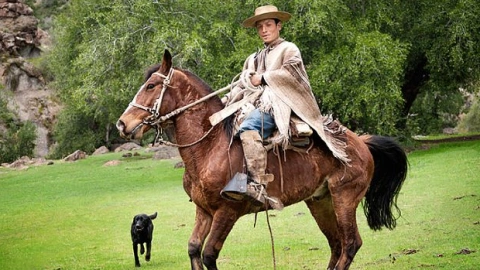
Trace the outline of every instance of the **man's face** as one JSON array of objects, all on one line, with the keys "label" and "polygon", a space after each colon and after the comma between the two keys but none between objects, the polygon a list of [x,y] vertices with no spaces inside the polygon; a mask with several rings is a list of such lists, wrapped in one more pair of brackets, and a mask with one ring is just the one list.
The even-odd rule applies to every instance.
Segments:
[{"label": "man's face", "polygon": [[276,23],[274,19],[265,19],[260,21],[256,22],[256,26],[257,32],[260,37],[263,41],[264,43],[269,44],[279,38],[281,27],[281,22]]}]

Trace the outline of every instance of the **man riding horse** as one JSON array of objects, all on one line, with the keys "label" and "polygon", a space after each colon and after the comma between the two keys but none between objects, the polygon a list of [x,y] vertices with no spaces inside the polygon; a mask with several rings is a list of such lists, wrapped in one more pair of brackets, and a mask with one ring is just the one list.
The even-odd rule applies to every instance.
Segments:
[{"label": "man riding horse", "polygon": [[[188,242],[188,253],[192,270],[217,269],[217,259],[229,234],[240,217],[269,208],[250,203],[235,203],[221,197],[242,200],[251,196],[258,204],[268,202],[273,209],[272,201],[264,189],[268,183],[268,194],[279,198],[276,205],[280,202],[287,206],[303,201],[328,241],[331,256],[327,268],[342,270],[349,268],[357,252],[363,244],[357,225],[357,207],[363,199],[363,208],[369,227],[374,230],[395,228],[397,218],[391,209],[398,209],[396,201],[408,171],[408,161],[405,151],[393,138],[371,135],[358,135],[337,123],[322,117],[309,85],[300,54],[296,46],[279,38],[282,23],[290,18],[289,13],[279,12],[273,5],[257,8],[255,16],[243,23],[249,27],[257,26],[258,33],[266,45],[264,49],[248,58],[239,84],[222,100],[229,106],[224,106],[217,94],[202,80],[191,72],[173,66],[171,53],[166,49],[161,63],[148,71],[147,78],[115,125],[122,137],[139,140],[151,129],[158,129],[163,125],[171,124],[174,139],[185,166],[183,184],[186,193],[195,205],[195,224]],[[296,129],[289,130],[289,119],[294,116],[301,119],[315,132],[309,139],[308,151],[290,151],[289,137],[296,138]],[[247,117],[238,135],[242,140],[232,140],[231,128],[233,117],[222,120],[241,109]],[[266,166],[266,153],[261,141],[273,131],[273,141],[282,148],[283,152],[277,151],[268,153],[269,160],[274,160],[278,154],[278,162],[271,162]],[[240,179],[239,192],[228,188],[235,179]],[[245,158],[252,183],[246,189],[248,177],[244,172]],[[246,107],[253,107],[257,111],[247,113]],[[275,175],[276,181],[268,182],[273,178],[270,174]],[[236,118],[242,115],[236,112]]]},{"label": "man riding horse", "polygon": [[[245,60],[242,75],[248,79],[239,82],[231,91],[221,99],[227,108],[214,115],[211,119],[223,119],[233,113],[232,106],[239,109],[236,115],[244,115],[236,134],[241,140],[248,173],[248,184],[244,193],[239,197],[238,192],[232,193],[224,189],[221,194],[224,198],[236,200],[249,199],[259,205],[263,205],[266,199],[270,200],[272,206],[282,203],[275,198],[270,198],[266,193],[266,185],[273,180],[273,174],[266,174],[267,158],[267,152],[262,142],[276,132],[274,143],[281,145],[285,150],[290,140],[290,117],[295,115],[309,125],[325,142],[334,155],[347,164],[349,160],[345,154],[344,148],[324,133],[323,118],[312,91],[299,49],[296,45],[281,38],[280,34],[283,24],[291,18],[291,14],[278,10],[276,6],[268,5],[256,8],[254,15],[243,22],[244,27],[255,28],[264,45],[263,49],[251,55]],[[234,177],[246,177],[246,174],[238,174]]]}]

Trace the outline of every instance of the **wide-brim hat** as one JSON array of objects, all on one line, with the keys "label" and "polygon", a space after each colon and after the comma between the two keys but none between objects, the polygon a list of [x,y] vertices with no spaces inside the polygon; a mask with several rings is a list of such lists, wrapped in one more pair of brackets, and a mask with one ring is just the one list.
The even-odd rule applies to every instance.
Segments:
[{"label": "wide-brim hat", "polygon": [[279,11],[277,7],[272,5],[265,5],[267,6],[262,6],[255,9],[255,11],[254,16],[251,17],[243,21],[242,25],[245,27],[255,27],[256,22],[266,19],[277,19],[283,22],[287,21],[291,18],[291,14],[287,12]]}]

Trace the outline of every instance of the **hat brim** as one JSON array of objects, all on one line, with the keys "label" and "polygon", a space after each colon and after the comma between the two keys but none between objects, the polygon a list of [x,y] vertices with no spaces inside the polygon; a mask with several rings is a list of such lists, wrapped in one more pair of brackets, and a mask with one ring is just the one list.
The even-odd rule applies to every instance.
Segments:
[{"label": "hat brim", "polygon": [[278,19],[283,22],[287,21],[291,18],[291,14],[287,12],[279,11],[275,11],[277,12],[272,12],[264,13],[259,15],[253,16],[245,20],[242,24],[243,26],[248,28],[255,27],[256,22],[266,19]]}]

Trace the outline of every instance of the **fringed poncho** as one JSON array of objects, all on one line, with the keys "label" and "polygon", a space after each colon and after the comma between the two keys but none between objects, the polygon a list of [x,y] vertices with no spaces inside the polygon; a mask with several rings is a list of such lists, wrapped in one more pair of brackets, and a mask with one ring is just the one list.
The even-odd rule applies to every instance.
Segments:
[{"label": "fringed poncho", "polygon": [[324,131],[324,118],[321,113],[310,86],[307,74],[304,67],[300,51],[294,43],[288,42],[280,39],[265,47],[260,52],[252,54],[248,57],[244,65],[244,73],[250,74],[255,73],[262,75],[266,85],[258,87],[258,91],[263,91],[262,94],[249,91],[243,91],[245,87],[241,82],[226,95],[228,99],[227,107],[242,99],[248,99],[248,95],[254,95],[253,100],[251,97],[249,102],[262,111],[267,112],[273,115],[280,135],[276,138],[278,143],[285,145],[289,140],[290,136],[289,125],[292,112],[311,127],[327,145],[335,157],[346,163],[350,161],[345,151],[346,145],[344,141],[337,139],[331,134]]}]

